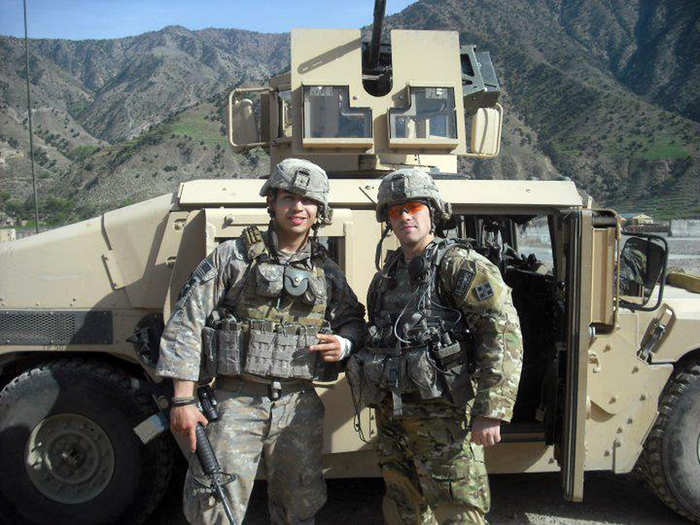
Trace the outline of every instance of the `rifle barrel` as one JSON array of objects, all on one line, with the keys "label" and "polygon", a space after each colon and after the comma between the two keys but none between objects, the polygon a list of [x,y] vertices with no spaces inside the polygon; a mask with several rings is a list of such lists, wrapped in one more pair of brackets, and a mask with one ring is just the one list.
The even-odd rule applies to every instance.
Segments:
[{"label": "rifle barrel", "polygon": [[217,498],[222,505],[229,522],[232,525],[237,525],[237,524],[228,503],[228,501],[222,487],[217,483],[215,481],[214,486]]}]

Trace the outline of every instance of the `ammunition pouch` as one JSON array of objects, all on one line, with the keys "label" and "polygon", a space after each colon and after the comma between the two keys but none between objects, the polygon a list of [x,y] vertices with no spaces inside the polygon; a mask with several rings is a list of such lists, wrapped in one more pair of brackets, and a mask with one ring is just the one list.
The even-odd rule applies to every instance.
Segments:
[{"label": "ammunition pouch", "polygon": [[256,295],[267,298],[279,297],[283,290],[290,296],[294,298],[299,297],[304,304],[314,305],[326,302],[326,282],[323,275],[318,275],[314,272],[291,266],[287,266],[265,262],[255,265],[255,285]]},{"label": "ammunition pouch", "polygon": [[352,356],[348,364],[346,373],[355,401],[359,408],[366,406],[376,407],[387,393],[391,393],[394,404],[394,415],[401,415],[401,395],[410,393],[412,398],[423,400],[446,398],[456,406],[462,406],[474,396],[465,353],[459,342],[450,345],[432,349],[428,345],[404,349],[395,349],[367,347]]},{"label": "ammunition pouch", "polygon": [[256,294],[262,297],[270,298],[277,297],[281,294],[283,286],[283,279],[284,267],[278,264],[264,263],[258,263],[255,267]]},{"label": "ammunition pouch", "polygon": [[375,361],[377,355],[365,348],[354,354],[348,359],[345,374],[349,384],[356,412],[357,413],[365,407],[377,408],[386,393],[380,389],[379,385],[381,381],[381,373],[377,374],[381,367]]},{"label": "ammunition pouch", "polygon": [[327,304],[326,281],[324,276],[313,273],[308,276],[308,287],[301,298],[302,302],[308,305],[312,305]]},{"label": "ammunition pouch", "polygon": [[[320,358],[318,353],[309,351],[309,346],[318,342],[316,336],[318,330],[314,327],[294,323],[280,324],[268,321],[252,319],[246,322],[221,322],[217,328],[207,327],[203,329],[203,354],[210,360],[216,363],[216,375],[227,376],[236,376],[243,373],[266,377],[286,379],[300,379],[326,382],[336,380],[338,375],[337,363],[326,363]],[[216,356],[215,360],[208,356]]]},{"label": "ammunition pouch", "polygon": [[302,269],[286,266],[284,269],[283,283],[285,291],[292,297],[298,297],[304,294],[308,288],[310,272]]},{"label": "ammunition pouch", "polygon": [[463,406],[470,400],[475,397],[467,355],[464,347],[465,343],[455,342],[454,343],[434,349],[433,353],[439,374],[445,387],[447,396],[454,406]]}]

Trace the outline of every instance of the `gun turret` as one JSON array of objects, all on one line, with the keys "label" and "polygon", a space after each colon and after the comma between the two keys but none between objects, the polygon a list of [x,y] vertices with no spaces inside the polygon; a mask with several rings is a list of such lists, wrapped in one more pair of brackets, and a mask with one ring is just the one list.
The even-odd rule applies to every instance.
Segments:
[{"label": "gun turret", "polygon": [[369,51],[368,67],[371,71],[377,67],[379,58],[379,50],[386,4],[386,0],[375,0],[374,12],[371,41]]},{"label": "gun turret", "polygon": [[229,141],[236,152],[260,146],[269,149],[271,165],[290,157],[306,159],[323,166],[331,176],[355,178],[378,176],[398,168],[411,166],[435,173],[457,174],[457,157],[493,158],[499,154],[503,109],[498,103],[500,88],[489,54],[472,46],[461,46],[457,31],[383,30],[386,0],[375,0],[373,26],[364,39],[360,29],[293,29],[291,33],[291,69],[272,78],[266,86],[235,88],[229,96]]}]

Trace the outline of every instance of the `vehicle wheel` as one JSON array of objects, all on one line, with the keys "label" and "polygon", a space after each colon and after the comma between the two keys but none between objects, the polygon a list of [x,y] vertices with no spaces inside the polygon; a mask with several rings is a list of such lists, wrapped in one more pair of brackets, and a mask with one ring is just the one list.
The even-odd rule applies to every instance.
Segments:
[{"label": "vehicle wheel", "polygon": [[659,416],[647,439],[642,457],[641,471],[652,489],[662,501],[679,514],[699,524],[700,522],[700,359],[696,358],[675,372],[665,389],[659,404]]},{"label": "vehicle wheel", "polygon": [[139,382],[109,364],[79,359],[62,359],[35,367],[18,376],[0,392],[0,488],[6,501],[12,504],[18,521],[26,522],[80,525],[85,524],[142,523],[161,500],[171,475],[174,453],[172,438],[165,434],[143,446],[132,428],[153,412],[153,403],[148,394],[140,391]]}]

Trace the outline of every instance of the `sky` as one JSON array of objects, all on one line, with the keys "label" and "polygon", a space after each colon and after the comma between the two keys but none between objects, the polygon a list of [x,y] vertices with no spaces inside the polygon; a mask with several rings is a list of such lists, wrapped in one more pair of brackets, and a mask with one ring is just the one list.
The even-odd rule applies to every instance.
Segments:
[{"label": "sky", "polygon": [[[180,25],[193,30],[210,27],[243,29],[261,32],[287,32],[294,27],[356,28],[372,23],[374,0],[264,0],[255,2],[234,0],[32,0],[27,0],[28,38],[94,39],[117,38],[136,35],[160,29],[169,25]],[[23,0],[0,0],[0,35],[24,37]],[[416,0],[387,0],[386,15],[401,11]]]}]

